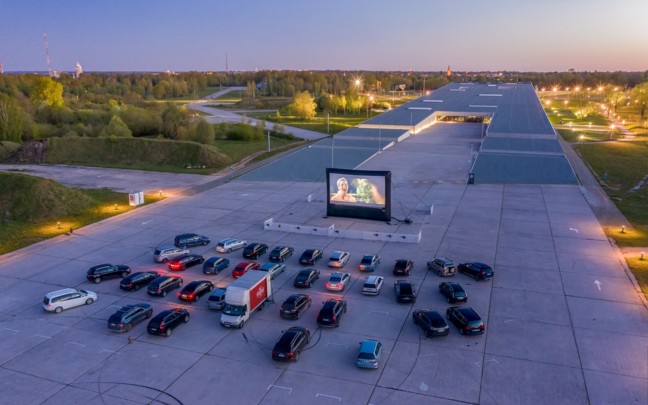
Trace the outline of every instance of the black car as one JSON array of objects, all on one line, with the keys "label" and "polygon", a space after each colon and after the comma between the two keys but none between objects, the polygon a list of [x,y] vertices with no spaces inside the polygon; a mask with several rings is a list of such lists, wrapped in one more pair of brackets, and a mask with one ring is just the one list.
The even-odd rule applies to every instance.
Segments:
[{"label": "black car", "polygon": [[196,265],[202,264],[205,260],[203,256],[196,254],[191,253],[189,254],[185,254],[175,257],[167,262],[168,268],[173,271],[182,271],[187,269]]},{"label": "black car", "polygon": [[120,282],[120,288],[124,290],[138,290],[142,287],[146,286],[153,280],[158,277],[159,277],[159,273],[154,271],[149,271],[147,272],[139,272],[133,273],[123,278]]},{"label": "black car", "polygon": [[299,272],[294,281],[294,286],[296,287],[307,288],[311,287],[314,281],[318,279],[320,274],[319,270],[313,269],[304,269]]},{"label": "black car", "polygon": [[444,295],[449,303],[462,302],[467,302],[468,297],[465,291],[462,286],[458,283],[452,282],[443,282],[439,284],[439,292]]},{"label": "black car", "polygon": [[314,265],[318,260],[322,258],[323,254],[322,250],[318,249],[308,249],[304,251],[299,259],[299,263],[303,265]]},{"label": "black car", "polygon": [[244,258],[253,259],[258,259],[262,255],[266,253],[268,249],[268,245],[261,243],[251,243],[246,246],[243,250],[243,254],[242,254]]},{"label": "black car", "polygon": [[189,302],[197,302],[202,295],[209,293],[213,290],[214,286],[212,282],[207,280],[200,280],[196,281],[193,281],[187,284],[181,291],[177,293],[178,299]]},{"label": "black car", "polygon": [[488,265],[483,263],[477,262],[469,262],[465,263],[460,263],[458,266],[458,272],[466,274],[472,277],[477,281],[491,278],[494,276],[494,272],[492,268]]},{"label": "black car", "polygon": [[286,260],[286,259],[294,254],[294,248],[287,246],[277,246],[270,252],[269,259],[271,261],[278,262],[276,261],[282,262]]},{"label": "black car", "polygon": [[160,276],[149,283],[147,288],[147,292],[149,295],[160,296],[166,296],[168,292],[176,288],[181,287],[183,283],[183,279],[179,277],[175,276]]},{"label": "black car", "polygon": [[190,318],[190,314],[186,309],[180,308],[174,308],[176,309],[165,310],[161,312],[149,321],[147,328],[147,333],[154,335],[162,335],[167,337],[171,336],[173,330],[182,323],[187,323]]},{"label": "black car", "polygon": [[230,263],[229,259],[222,257],[211,257],[203,263],[203,274],[213,274],[218,275],[220,272],[228,267]]},{"label": "black car", "polygon": [[144,303],[137,303],[139,304],[126,305],[110,316],[108,320],[108,329],[120,332],[127,332],[131,330],[134,325],[152,316],[153,312],[151,305]]},{"label": "black car", "polygon": [[124,277],[128,276],[131,272],[130,266],[122,265],[102,264],[95,266],[91,267],[87,272],[87,279],[92,282],[99,283],[103,280],[106,279]]},{"label": "black car", "polygon": [[272,350],[272,359],[278,361],[298,361],[300,353],[308,343],[310,338],[310,332],[308,329],[301,327],[292,327],[285,331],[284,330],[281,337]]},{"label": "black car", "polygon": [[411,260],[403,259],[398,259],[395,263],[393,269],[393,275],[402,275],[409,276],[411,271],[413,267],[413,263]]},{"label": "black car", "polygon": [[299,319],[305,310],[310,307],[311,303],[311,297],[306,294],[292,294],[284,301],[280,308],[280,317],[288,319]]},{"label": "black car", "polygon": [[330,326],[339,327],[342,314],[346,312],[347,308],[347,301],[340,299],[330,299],[325,301],[318,315],[317,320],[317,324],[320,326]]},{"label": "black car", "polygon": [[446,318],[459,329],[460,334],[484,334],[486,326],[479,315],[471,307],[465,306],[463,307],[449,307],[446,311]]},{"label": "black car", "polygon": [[394,289],[396,296],[397,302],[404,303],[414,303],[416,300],[416,292],[412,283],[408,281],[403,280],[399,280],[394,283]]},{"label": "black car", "polygon": [[449,334],[449,327],[447,323],[443,318],[439,312],[428,309],[420,309],[413,312],[413,322],[422,329],[426,337],[445,336]]},{"label": "black car", "polygon": [[176,236],[174,242],[175,246],[178,247],[184,248],[196,246],[205,246],[210,243],[210,239],[206,236],[200,235],[193,233],[187,233],[181,234]]}]

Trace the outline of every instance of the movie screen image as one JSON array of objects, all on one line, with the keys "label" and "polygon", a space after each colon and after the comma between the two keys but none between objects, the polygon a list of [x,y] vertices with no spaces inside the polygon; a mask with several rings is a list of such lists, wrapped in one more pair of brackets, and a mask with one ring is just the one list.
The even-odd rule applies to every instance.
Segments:
[{"label": "movie screen image", "polygon": [[328,168],[327,173],[327,186],[328,192],[327,215],[384,220],[389,221],[391,217],[390,201],[391,187],[391,172],[385,171],[371,171],[336,169]]}]

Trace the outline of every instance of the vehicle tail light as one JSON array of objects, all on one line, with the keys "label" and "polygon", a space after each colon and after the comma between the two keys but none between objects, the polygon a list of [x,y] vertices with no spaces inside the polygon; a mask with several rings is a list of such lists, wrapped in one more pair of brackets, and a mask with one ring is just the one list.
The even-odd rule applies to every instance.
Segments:
[{"label": "vehicle tail light", "polygon": [[331,287],[331,283],[329,282],[327,282],[326,285],[326,287]]},{"label": "vehicle tail light", "polygon": [[182,297],[181,296],[181,292],[178,292],[177,295],[178,298]]},{"label": "vehicle tail light", "polygon": [[165,329],[165,325],[164,324],[160,324],[159,328],[160,330],[164,330]]},{"label": "vehicle tail light", "polygon": [[195,295],[194,293],[191,293],[189,296],[190,299],[194,299]]},{"label": "vehicle tail light", "polygon": [[125,324],[124,323],[120,323],[119,326],[120,328],[124,328],[125,326]]},{"label": "vehicle tail light", "polygon": [[296,309],[292,309],[291,312],[292,313],[294,313],[298,311]]},{"label": "vehicle tail light", "polygon": [[335,322],[337,318],[335,315],[334,316],[333,314],[332,321]]},{"label": "vehicle tail light", "polygon": [[288,358],[292,358],[294,357],[294,353],[287,353],[286,357]]},{"label": "vehicle tail light", "polygon": [[161,288],[158,288],[156,291],[157,293],[161,293],[161,291],[162,293]]}]

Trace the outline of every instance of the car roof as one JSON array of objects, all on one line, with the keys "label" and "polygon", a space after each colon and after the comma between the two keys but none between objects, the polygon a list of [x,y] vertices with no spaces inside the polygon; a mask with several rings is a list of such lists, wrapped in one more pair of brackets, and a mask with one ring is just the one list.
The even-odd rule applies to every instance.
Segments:
[{"label": "car roof", "polygon": [[331,253],[331,258],[338,258],[342,256],[343,254],[347,254],[347,252],[343,251],[335,251]]},{"label": "car roof", "polygon": [[383,278],[382,276],[372,275],[367,277],[366,276],[365,282],[368,283],[375,283],[379,280],[377,279]]},{"label": "car roof", "polygon": [[56,296],[65,294],[78,292],[78,290],[73,288],[64,288],[66,289],[57,290],[46,294],[47,297]]},{"label": "car roof", "polygon": [[367,339],[360,342],[360,346],[359,350],[360,352],[373,353],[375,349],[379,342],[375,340]]},{"label": "car roof", "polygon": [[315,271],[315,269],[311,269],[313,268],[309,269],[303,269],[297,274],[300,275],[307,275]]}]

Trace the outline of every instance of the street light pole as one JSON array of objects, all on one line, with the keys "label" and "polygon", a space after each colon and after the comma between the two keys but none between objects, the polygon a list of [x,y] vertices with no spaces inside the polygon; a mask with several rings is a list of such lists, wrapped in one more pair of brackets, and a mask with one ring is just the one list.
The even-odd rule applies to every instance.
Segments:
[{"label": "street light pole", "polygon": [[331,168],[335,167],[334,166],[334,141],[332,137],[331,142]]}]

